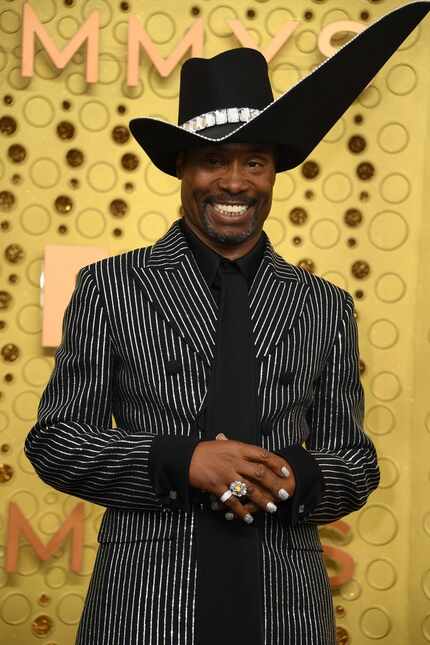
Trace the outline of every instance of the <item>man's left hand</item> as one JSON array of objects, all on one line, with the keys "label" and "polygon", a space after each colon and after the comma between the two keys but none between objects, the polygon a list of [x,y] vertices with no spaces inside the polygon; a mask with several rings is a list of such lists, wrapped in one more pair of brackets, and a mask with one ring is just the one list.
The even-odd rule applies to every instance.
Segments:
[{"label": "man's left hand", "polygon": [[[271,492],[268,488],[264,486],[265,474],[265,467],[257,469],[255,477],[248,476],[252,480],[252,484],[256,486],[259,490],[266,495]],[[282,486],[282,480],[278,473],[279,467],[279,456],[276,454],[276,464],[270,460],[270,453],[265,465],[270,471],[270,479],[273,479],[273,475],[279,478],[280,485]],[[288,473],[288,487],[290,491],[290,496],[294,495],[295,483],[294,472],[286,460],[282,459],[284,467]],[[227,511],[226,516],[228,515],[231,520],[232,513],[220,500],[215,498],[215,496],[211,496],[212,500],[212,506],[213,510],[222,510]],[[245,510],[252,514],[262,510],[251,501],[242,504]],[[224,433],[218,433],[215,438],[218,440],[229,440]],[[276,500],[276,503],[278,503],[283,500]]]}]

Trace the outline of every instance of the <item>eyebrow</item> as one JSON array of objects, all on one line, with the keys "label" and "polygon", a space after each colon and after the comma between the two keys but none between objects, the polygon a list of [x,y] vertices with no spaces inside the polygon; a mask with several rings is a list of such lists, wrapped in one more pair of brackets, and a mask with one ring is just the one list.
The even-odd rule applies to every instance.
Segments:
[{"label": "eyebrow", "polygon": [[[248,154],[253,154],[257,153],[262,154],[270,154],[274,150],[269,147],[262,147],[266,145],[261,143],[261,147],[257,144],[245,152]],[[202,153],[215,153],[220,151],[223,152],[228,152],[229,149],[225,146],[221,144],[221,145],[208,146],[203,148]]]}]

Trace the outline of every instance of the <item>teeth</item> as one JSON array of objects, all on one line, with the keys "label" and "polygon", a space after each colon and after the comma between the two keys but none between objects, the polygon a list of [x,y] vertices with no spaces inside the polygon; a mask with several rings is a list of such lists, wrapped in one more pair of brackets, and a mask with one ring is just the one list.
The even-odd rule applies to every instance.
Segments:
[{"label": "teeth", "polygon": [[247,211],[248,207],[247,205],[231,204],[231,205],[216,203],[214,205],[215,210],[216,210],[222,214],[229,215],[239,215],[243,214]]}]

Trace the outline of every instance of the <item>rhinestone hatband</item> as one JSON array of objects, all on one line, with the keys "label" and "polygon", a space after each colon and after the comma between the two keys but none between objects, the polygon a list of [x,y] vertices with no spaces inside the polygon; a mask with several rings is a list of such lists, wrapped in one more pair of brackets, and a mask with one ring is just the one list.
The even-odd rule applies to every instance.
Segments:
[{"label": "rhinestone hatband", "polygon": [[259,114],[262,110],[246,107],[239,108],[233,107],[231,108],[219,109],[202,114],[187,121],[180,125],[180,127],[189,132],[195,132],[218,125],[222,125],[226,123],[233,123],[248,122]]}]

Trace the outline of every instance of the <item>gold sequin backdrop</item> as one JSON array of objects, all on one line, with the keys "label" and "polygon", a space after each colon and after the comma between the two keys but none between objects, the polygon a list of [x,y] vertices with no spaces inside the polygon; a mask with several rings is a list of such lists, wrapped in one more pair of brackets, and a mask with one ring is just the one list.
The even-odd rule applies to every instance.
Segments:
[{"label": "gold sequin backdrop", "polygon": [[[0,0],[0,227],[1,241],[0,322],[1,379],[0,406],[0,558],[0,635],[3,643],[72,645],[96,551],[96,535],[103,509],[85,503],[86,527],[83,569],[79,575],[69,570],[69,542],[46,562],[39,561],[30,545],[21,538],[17,572],[8,574],[3,567],[9,502],[17,503],[45,545],[79,501],[48,488],[38,480],[23,453],[23,440],[34,421],[40,396],[53,368],[53,352],[41,347],[40,276],[45,244],[102,246],[112,255],[156,241],[178,216],[179,183],[152,167],[142,151],[129,138],[127,119],[145,113],[176,121],[179,70],[162,79],[146,55],[142,55],[138,86],[129,88],[126,81],[127,15],[136,14],[162,56],[170,54],[197,15],[204,19],[206,57],[238,45],[225,21],[238,17],[260,45],[266,46],[287,20],[300,20],[298,28],[270,63],[272,85],[277,95],[323,59],[316,42],[323,26],[344,19],[368,23],[400,4],[402,0],[289,0],[237,0],[229,5],[216,0],[129,0],[33,0],[32,6],[57,45],[63,47],[94,8],[101,12],[99,83],[85,83],[82,48],[60,73],[39,46],[32,80],[20,75],[21,0]],[[364,509],[346,518],[351,528],[349,543],[340,546],[355,559],[354,577],[334,593],[339,643],[404,645],[430,642],[430,497],[429,308],[428,303],[430,220],[429,60],[430,26],[428,21],[416,29],[302,167],[278,177],[272,213],[265,228],[280,255],[349,290],[354,295],[360,333],[363,381],[367,396],[366,427],[378,449],[382,476],[381,485]]]}]

